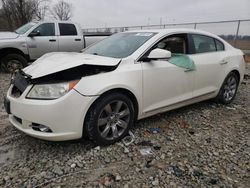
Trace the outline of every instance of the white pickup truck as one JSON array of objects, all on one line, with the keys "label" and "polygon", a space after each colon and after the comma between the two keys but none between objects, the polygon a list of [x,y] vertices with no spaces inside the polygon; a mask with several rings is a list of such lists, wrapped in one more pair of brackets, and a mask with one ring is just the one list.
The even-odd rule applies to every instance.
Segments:
[{"label": "white pickup truck", "polygon": [[43,55],[50,52],[79,52],[87,46],[98,41],[106,37],[105,35],[92,35],[84,36],[82,31],[80,27],[76,24],[71,22],[59,21],[54,21],[50,22],[31,22],[24,25],[19,28],[14,32],[0,32],[0,61],[1,69],[7,72],[12,72],[16,69],[22,68],[28,65],[28,62],[33,61],[37,59]]}]

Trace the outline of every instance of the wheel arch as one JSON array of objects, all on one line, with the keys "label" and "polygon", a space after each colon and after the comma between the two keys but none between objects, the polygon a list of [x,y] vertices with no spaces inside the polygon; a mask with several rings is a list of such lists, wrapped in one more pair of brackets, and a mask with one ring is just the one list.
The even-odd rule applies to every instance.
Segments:
[{"label": "wheel arch", "polygon": [[[222,83],[220,89],[219,88],[216,98],[215,96],[215,101],[218,102],[219,102],[223,104],[228,104],[235,98],[238,87],[241,81],[241,78],[240,71],[236,69],[233,69],[227,73],[225,78]],[[222,96],[223,94],[221,93],[224,93],[222,89],[224,87],[224,83],[226,82],[228,77],[232,72],[237,78],[235,79],[238,79],[238,86],[236,86],[236,91],[232,99],[229,100],[231,101],[225,101],[225,100]]]},{"label": "wheel arch", "polygon": [[115,89],[111,89],[107,91],[106,91],[99,96],[90,106],[88,109],[86,114],[84,118],[84,124],[85,122],[87,117],[89,113],[89,112],[94,105],[102,98],[113,93],[120,93],[126,95],[130,99],[133,104],[133,105],[135,112],[135,121],[137,120],[139,111],[139,105],[138,100],[134,94],[129,90],[124,88],[113,88]]},{"label": "wheel arch", "polygon": [[222,81],[221,81],[219,89],[217,94],[218,94],[226,78],[229,74],[233,72],[234,73],[235,73],[238,79],[239,83],[240,83],[241,78],[240,71],[237,69],[235,68],[231,70],[227,72],[228,73],[224,75],[226,75]]},{"label": "wheel arch", "polygon": [[235,74],[236,74],[237,77],[239,82],[240,82],[241,78],[240,72],[236,69],[231,70],[228,74],[232,73],[231,72]]},{"label": "wheel arch", "polygon": [[20,49],[14,48],[2,48],[1,50],[0,48],[0,53],[1,55],[0,60],[5,56],[8,54],[17,54],[21,55],[27,60],[29,60],[29,56],[24,54]]}]

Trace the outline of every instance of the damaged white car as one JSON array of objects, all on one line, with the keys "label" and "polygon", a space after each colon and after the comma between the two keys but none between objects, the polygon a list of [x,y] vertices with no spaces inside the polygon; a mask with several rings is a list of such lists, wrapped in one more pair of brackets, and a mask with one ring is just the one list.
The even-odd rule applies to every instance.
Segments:
[{"label": "damaged white car", "polygon": [[76,139],[87,136],[99,145],[111,144],[123,138],[128,132],[136,120],[201,101],[214,98],[221,103],[228,104],[234,99],[239,85],[243,78],[245,68],[243,54],[240,50],[236,49],[216,35],[201,31],[185,29],[170,29],[168,30],[155,30],[133,31],[116,34],[86,49],[81,53],[52,53],[45,55],[28,67],[15,73],[12,79],[5,101],[5,105],[11,123],[18,129],[31,136],[46,140],[57,141]]}]

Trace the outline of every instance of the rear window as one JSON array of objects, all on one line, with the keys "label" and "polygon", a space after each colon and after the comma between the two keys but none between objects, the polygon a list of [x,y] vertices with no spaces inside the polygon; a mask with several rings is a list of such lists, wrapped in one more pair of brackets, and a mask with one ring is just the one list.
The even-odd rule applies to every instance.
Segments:
[{"label": "rear window", "polygon": [[62,36],[73,36],[77,35],[77,31],[75,26],[74,24],[60,23],[59,24],[59,28],[61,37]]}]

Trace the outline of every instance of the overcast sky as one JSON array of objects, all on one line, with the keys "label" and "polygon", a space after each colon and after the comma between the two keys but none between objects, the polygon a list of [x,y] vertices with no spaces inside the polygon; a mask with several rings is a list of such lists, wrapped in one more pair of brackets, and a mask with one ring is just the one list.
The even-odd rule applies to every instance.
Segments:
[{"label": "overcast sky", "polygon": [[[83,28],[101,27],[108,26],[144,25],[151,24],[159,24],[162,17],[162,23],[178,23],[185,22],[208,21],[222,20],[241,19],[250,19],[250,0],[65,0],[73,4],[74,10],[74,15],[72,20],[80,23]],[[52,0],[55,2],[58,0]]]},{"label": "overcast sky", "polygon": [[[127,26],[142,25],[155,24],[177,23],[189,22],[210,21],[250,19],[250,0],[64,0],[73,4],[73,16],[72,21],[78,22],[83,28],[107,27],[118,26]],[[231,24],[209,25],[210,26],[201,25],[196,28],[198,28],[210,31],[221,35],[221,30],[225,34],[235,33],[237,26],[236,22],[235,24]],[[245,22],[241,24],[240,34],[250,34],[250,22]],[[51,0],[52,4],[57,2],[60,0]]]}]

